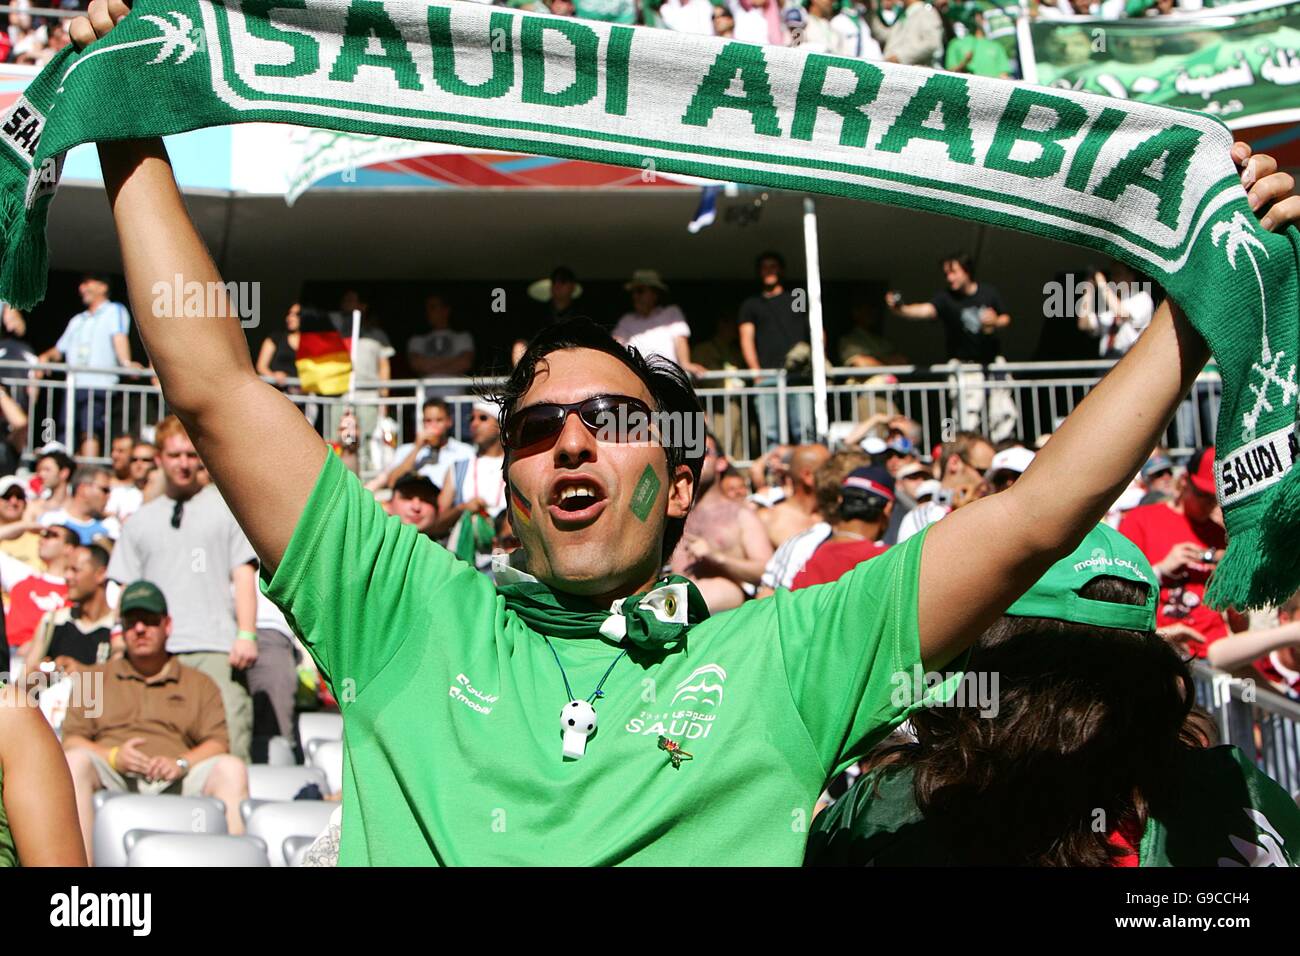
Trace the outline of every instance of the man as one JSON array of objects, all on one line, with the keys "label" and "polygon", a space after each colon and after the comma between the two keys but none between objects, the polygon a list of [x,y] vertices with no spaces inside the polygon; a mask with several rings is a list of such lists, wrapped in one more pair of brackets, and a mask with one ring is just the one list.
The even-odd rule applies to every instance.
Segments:
[{"label": "man", "polygon": [[[490,542],[491,521],[506,507],[506,483],[503,472],[504,453],[499,420],[499,407],[491,401],[475,401],[471,411],[470,432],[476,453],[473,459],[459,461],[454,464],[441,489],[437,505],[438,514],[429,533],[436,538],[446,536],[463,518],[465,523],[452,538],[472,537],[479,546],[469,549],[473,553],[485,553]],[[448,544],[456,551],[459,542],[452,540]]]},{"label": "man", "polygon": [[898,543],[902,523],[908,514],[922,503],[920,495],[922,487],[928,482],[937,485],[929,467],[916,461],[902,465],[893,475],[895,482],[895,503],[891,511],[890,522],[882,540],[889,546]]},{"label": "man", "polygon": [[475,350],[473,337],[470,332],[453,330],[450,325],[451,307],[443,292],[432,292],[425,299],[426,320],[430,328],[429,332],[411,338],[407,345],[407,360],[417,376],[424,377],[466,375],[473,365]]},{"label": "man", "polygon": [[435,397],[426,400],[422,408],[422,426],[415,444],[407,446],[406,452],[395,456],[396,463],[382,478],[378,486],[395,487],[400,479],[411,473],[421,475],[440,488],[446,484],[446,475],[457,462],[471,460],[475,454],[473,446],[451,436],[452,421],[450,408],[444,399]]},{"label": "man", "polygon": [[882,539],[889,522],[894,500],[894,480],[884,468],[872,466],[855,469],[843,480],[837,500],[822,502],[822,510],[831,525],[832,533],[815,551],[792,581],[792,590],[835,581],[861,563],[883,554],[889,548]]},{"label": "man", "polygon": [[93,702],[72,701],[63,725],[63,743],[74,784],[87,857],[93,852],[93,795],[97,790],[213,796],[224,803],[228,830],[232,835],[244,832],[238,804],[249,795],[245,763],[230,755],[220,691],[208,676],[183,664],[165,650],[172,624],[164,594],[149,581],[134,581],[123,590],[120,604],[126,655],[91,668],[104,675],[103,693]]},{"label": "man", "polygon": [[[939,321],[944,327],[947,359],[987,366],[999,359],[1002,349],[998,331],[1011,325],[1011,318],[996,287],[989,283],[976,282],[973,257],[963,252],[956,252],[940,260],[946,287],[936,292],[929,302],[904,303],[899,292],[889,292],[885,303],[895,315],[914,321]],[[972,371],[965,374],[964,411],[961,427],[970,430],[978,428],[986,405],[983,373]],[[995,435],[1006,428],[1004,402],[996,395],[1000,418],[997,422],[989,421],[990,432]]]},{"label": "man", "polygon": [[[120,484],[116,479],[116,465],[114,470],[115,478],[105,511],[106,515],[120,523],[124,522],[140,508],[145,501],[157,496],[154,487],[154,475],[157,464],[157,450],[151,443],[134,440],[129,447],[126,465],[126,481]],[[114,441],[115,449],[120,439]]]},{"label": "man", "polygon": [[940,473],[939,482],[943,490],[942,501],[934,499],[911,510],[900,526],[897,539],[901,543],[951,512],[959,501],[964,502],[972,496],[978,496],[983,485],[985,472],[991,467],[995,452],[991,443],[977,432],[957,432],[953,441],[942,445],[939,460]]},{"label": "man", "polygon": [[[741,304],[738,330],[741,350],[748,368],[755,371],[787,368],[799,346],[806,348],[809,342],[809,327],[802,289],[797,301],[793,292],[785,287],[785,261],[779,253],[771,251],[758,255],[756,269],[760,282],[760,292]],[[787,403],[789,439],[798,442],[807,441],[811,435],[812,411],[809,396],[789,396]],[[779,444],[786,439],[781,434],[777,396],[765,394],[758,398],[760,424],[765,448]],[[755,379],[755,385],[774,385],[776,378]]]},{"label": "man", "polygon": [[430,534],[438,514],[438,500],[441,490],[423,475],[408,474],[399,480],[393,489],[388,511],[399,518],[403,523],[413,525],[421,534]]},{"label": "man", "polygon": [[813,444],[798,447],[793,452],[788,473],[791,486],[787,496],[771,507],[759,511],[758,516],[766,530],[773,548],[778,548],[793,536],[807,529],[822,520],[818,511],[817,476],[830,457],[830,452],[825,446]]},{"label": "man", "polygon": [[68,593],[66,575],[69,562],[75,549],[82,544],[77,530],[61,525],[54,525],[41,529],[38,557],[45,570],[38,572],[13,560],[0,560],[0,568],[4,569],[4,587],[9,596],[6,624],[7,640],[11,648],[21,648],[30,641],[42,616],[63,607]]},{"label": "man", "polygon": [[71,495],[65,502],[64,507],[46,512],[39,519],[41,526],[61,525],[71,527],[77,531],[83,544],[90,544],[102,541],[113,542],[121,531],[116,521],[105,521],[105,510],[112,490],[111,483],[112,472],[102,467],[85,467],[77,470],[70,481]]},{"label": "man", "polygon": [[[585,322],[541,332],[501,390],[512,527],[522,546],[510,556],[517,583],[498,585],[412,529],[390,520],[285,397],[256,376],[237,320],[212,318],[176,334],[175,318],[141,314],[140,328],[168,402],[199,436],[208,467],[259,551],[270,596],[284,609],[339,697],[346,729],[340,864],[716,863],[796,865],[807,839],[790,818],[810,813],[827,780],[866,752],[925,701],[897,700],[895,674],[943,669],[1092,528],[1142,463],[1208,355],[1189,324],[1166,305],[1132,351],[1080,405],[1009,492],[983,499],[823,588],[791,592],[706,619],[697,590],[659,575],[692,506],[700,464],[679,444],[627,440],[622,429],[600,441],[595,423],[607,412],[699,413],[687,378],[670,367],[651,367]],[[100,144],[101,163],[135,300],[147,304],[152,282],[180,273],[188,281],[221,281],[185,210],[160,139]],[[84,46],[126,10],[92,0],[89,18],[76,18],[69,31]],[[1290,189],[1266,162],[1261,209]],[[1097,435],[1105,433],[1108,455],[1096,455]]]},{"label": "man", "polygon": [[[129,340],[130,317],[125,306],[109,299],[110,285],[108,276],[88,272],[82,279],[77,290],[86,309],[72,318],[58,342],[39,356],[41,362],[67,362],[70,366],[101,369],[116,367],[140,368],[139,363],[132,361]],[[76,378],[75,434],[65,437],[70,447],[77,441],[81,456],[94,458],[100,455],[99,436],[103,433],[108,395],[107,387],[118,384],[119,376],[109,372],[78,372]]]},{"label": "man", "polygon": [[714,613],[739,606],[753,594],[773,550],[764,527],[753,511],[743,503],[725,495],[718,479],[720,458],[715,438],[710,433],[706,438],[705,453],[700,476],[700,495],[686,522],[683,536],[670,561],[672,572],[684,575],[696,584],[710,611]]},{"label": "man", "polygon": [[[557,266],[548,278],[539,279],[528,286],[527,293],[530,299],[542,304],[533,323],[533,329],[543,328],[579,316],[576,300],[582,296],[583,289],[572,269],[565,266]],[[511,368],[515,365],[526,349],[528,340],[524,338],[517,338],[511,345]],[[573,16],[573,10],[570,2],[568,12],[560,15]]]},{"label": "man", "polygon": [[986,36],[983,11],[976,10],[973,17],[973,30],[962,37],[955,37],[948,42],[945,57],[945,68],[952,72],[999,78],[1010,78],[1011,72],[1010,58],[1001,43]]},{"label": "man", "polygon": [[856,52],[851,49],[849,39],[831,23],[835,15],[835,0],[806,0],[806,17],[797,44],[800,49],[806,49],[814,52],[839,56],[857,56]]},{"label": "man", "polygon": [[91,544],[74,549],[66,573],[68,604],[41,617],[26,654],[27,674],[35,673],[42,661],[51,661],[66,672],[73,672],[108,661],[110,654],[122,650],[121,637],[115,639],[113,633],[116,616],[107,599],[109,554],[103,547]]},{"label": "man", "polygon": [[880,18],[871,18],[872,34],[882,47],[885,61],[930,67],[935,64],[943,50],[944,28],[942,16],[936,9],[924,0],[904,0],[903,7],[896,20],[889,26]]},{"label": "man", "polygon": [[0,528],[3,532],[0,536],[0,552],[10,556],[37,570],[42,568],[38,555],[40,523],[26,520],[25,515],[30,499],[30,493],[22,480],[11,475],[0,478]]},{"label": "man", "polygon": [[40,482],[40,498],[30,504],[28,517],[32,520],[38,520],[45,512],[63,508],[69,493],[68,484],[76,467],[74,462],[64,451],[48,450],[39,454],[35,466],[35,473]]},{"label": "man", "polygon": [[1163,451],[1157,450],[1143,467],[1140,476],[1145,492],[1139,504],[1149,505],[1173,500],[1176,490],[1173,463]]},{"label": "man", "polygon": [[1154,567],[1160,584],[1157,626],[1162,629],[1181,624],[1192,631],[1187,647],[1195,657],[1204,658],[1211,643],[1229,635],[1229,630],[1225,615],[1206,606],[1203,601],[1206,584],[1226,546],[1226,535],[1219,506],[1215,496],[1214,451],[1213,445],[1194,454],[1188,465],[1187,473],[1177,480],[1175,500],[1137,507],[1126,512],[1118,530],[1136,544]]},{"label": "man", "polygon": [[1034,452],[1022,446],[1012,446],[994,454],[985,476],[991,492],[995,493],[1003,491],[1010,487],[1028,468],[1035,456]]},{"label": "man", "polygon": [[153,581],[169,595],[174,612],[167,650],[182,663],[206,673],[220,688],[225,709],[231,754],[247,761],[250,753],[252,707],[243,672],[257,661],[256,632],[256,557],[217,488],[201,483],[199,456],[184,427],[175,416],[167,416],[155,429],[165,481],[164,494],[141,507],[124,528],[111,559],[108,576],[121,584],[142,579]]},{"label": "man", "polygon": [[651,269],[637,269],[623,288],[631,294],[632,310],[622,315],[612,331],[613,337],[621,343],[636,348],[645,356],[656,355],[673,362],[692,374],[708,371],[690,358],[690,327],[680,307],[674,304],[665,304],[669,289],[657,272]]},{"label": "man", "polygon": [[874,300],[861,295],[857,297],[851,310],[853,326],[839,337],[838,352],[841,365],[864,368],[907,364],[907,359],[884,334],[884,316],[878,300],[878,291]]}]

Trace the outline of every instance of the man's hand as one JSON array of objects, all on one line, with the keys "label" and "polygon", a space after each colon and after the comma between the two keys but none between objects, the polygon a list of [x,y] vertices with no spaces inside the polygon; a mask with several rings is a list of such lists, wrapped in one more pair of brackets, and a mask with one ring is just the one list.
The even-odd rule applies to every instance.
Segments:
[{"label": "man's hand", "polygon": [[476,497],[463,503],[460,507],[463,513],[486,513],[487,509],[487,504],[481,497]]},{"label": "man's hand", "polygon": [[1287,173],[1277,172],[1277,161],[1267,154],[1252,155],[1251,148],[1247,143],[1237,142],[1231,149],[1232,158],[1242,173],[1242,186],[1246,189],[1248,203],[1257,214],[1263,212],[1259,223],[1265,230],[1280,231],[1290,225],[1300,223],[1300,196],[1290,195],[1295,185],[1295,179]]},{"label": "man's hand", "polygon": [[237,637],[233,644],[229,656],[230,665],[237,670],[243,670],[251,666],[257,660],[258,654],[257,645],[255,641]]},{"label": "man's hand", "polygon": [[159,756],[150,759],[144,775],[149,782],[162,781],[175,781],[186,775],[174,759]]},{"label": "man's hand", "polygon": [[122,0],[91,0],[85,16],[74,18],[68,28],[68,33],[72,42],[80,49],[85,47],[106,35],[119,21],[129,14],[130,6]]},{"label": "man's hand", "polygon": [[79,672],[82,668],[81,663],[74,658],[66,655],[61,655],[53,659],[56,666],[66,674],[74,674]]},{"label": "man's hand", "polygon": [[142,737],[133,737],[118,748],[115,764],[115,769],[124,775],[129,774],[144,776],[147,772],[152,760],[138,748],[147,739]]},{"label": "man's hand", "polygon": [[1207,549],[1204,545],[1194,542],[1182,542],[1174,546],[1166,557],[1156,564],[1155,568],[1162,581],[1173,580],[1185,576],[1188,569],[1200,572],[1209,570],[1210,566],[1203,561]]}]

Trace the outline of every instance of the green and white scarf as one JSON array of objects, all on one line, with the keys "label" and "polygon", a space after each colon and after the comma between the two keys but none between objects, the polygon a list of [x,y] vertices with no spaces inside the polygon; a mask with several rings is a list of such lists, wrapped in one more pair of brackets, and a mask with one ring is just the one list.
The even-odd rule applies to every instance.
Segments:
[{"label": "green and white scarf", "polygon": [[0,120],[1,298],[27,308],[45,292],[45,216],[65,150],[84,142],[172,134],[219,124],[268,121],[577,159],[846,197],[940,213],[1090,247],[1123,260],[1164,285],[1211,345],[1224,383],[1218,450],[1219,491],[1232,541],[1208,595],[1214,603],[1244,606],[1281,600],[1300,586],[1300,472],[1291,467],[1297,454],[1295,353],[1300,344],[1297,273],[1300,232],[1276,236],[1260,230],[1229,157],[1232,134],[1210,116],[1077,93],[663,31],[513,12],[480,4],[390,0],[141,0],[109,36],[81,52],[62,50]]}]

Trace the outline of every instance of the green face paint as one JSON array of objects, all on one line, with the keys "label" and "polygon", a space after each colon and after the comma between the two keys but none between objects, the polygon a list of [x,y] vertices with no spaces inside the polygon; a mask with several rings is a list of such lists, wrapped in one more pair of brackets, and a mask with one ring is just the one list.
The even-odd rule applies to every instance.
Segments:
[{"label": "green face paint", "polygon": [[647,465],[634,490],[630,503],[630,509],[640,522],[646,521],[656,501],[661,486],[661,482],[652,465]]}]

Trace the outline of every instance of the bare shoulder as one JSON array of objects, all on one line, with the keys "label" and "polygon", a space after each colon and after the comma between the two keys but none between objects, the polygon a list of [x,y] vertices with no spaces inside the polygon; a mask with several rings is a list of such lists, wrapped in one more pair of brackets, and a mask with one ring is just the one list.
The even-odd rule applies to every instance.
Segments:
[{"label": "bare shoulder", "polygon": [[30,733],[31,728],[46,724],[46,720],[35,700],[13,685],[7,685],[0,689],[0,752],[2,752],[6,741],[11,743],[23,739],[24,733]]}]

